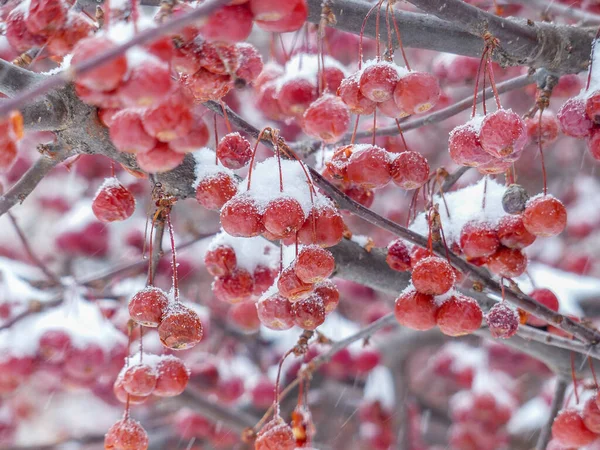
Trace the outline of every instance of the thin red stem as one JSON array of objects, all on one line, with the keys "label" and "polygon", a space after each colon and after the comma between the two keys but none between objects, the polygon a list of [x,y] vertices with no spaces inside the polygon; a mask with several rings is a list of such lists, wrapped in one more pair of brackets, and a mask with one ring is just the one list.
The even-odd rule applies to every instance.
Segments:
[{"label": "thin red stem", "polygon": [[571,368],[571,372],[573,383],[574,393],[577,406],[579,403],[579,398],[577,381],[575,368],[574,353],[575,352],[571,352],[570,355]]},{"label": "thin red stem", "polygon": [[481,57],[476,76],[473,102],[472,113],[471,118],[475,117],[476,113],[477,101],[477,96],[479,88],[479,81],[482,67],[483,67],[485,57],[487,53],[487,47],[483,52],[482,57]]},{"label": "thin red stem", "polygon": [[356,137],[358,126],[359,124],[360,114],[357,114],[355,124],[353,131],[351,140],[351,144],[354,145]]},{"label": "thin red stem", "polygon": [[174,297],[175,301],[179,301],[179,295],[178,276],[177,269],[176,250],[173,227],[171,221],[171,215],[169,211],[166,215],[167,225],[169,230],[170,240],[172,252],[172,261],[173,281],[173,285]]},{"label": "thin red stem", "polygon": [[544,155],[542,141],[542,122],[543,108],[540,108],[539,112],[538,131],[538,150],[539,148],[541,162],[543,179],[543,196],[547,195],[547,176]]},{"label": "thin red stem", "polygon": [[409,71],[411,70],[402,42],[402,40],[400,32],[399,27],[396,20],[395,14],[392,10],[392,20],[395,30],[400,50],[406,67]]},{"label": "thin red stem", "polygon": [[365,17],[362,23],[361,29],[359,37],[359,43],[358,68],[360,71],[362,67],[363,57],[363,43],[364,33],[367,21],[370,16],[374,10],[378,5],[376,3],[368,12]]}]

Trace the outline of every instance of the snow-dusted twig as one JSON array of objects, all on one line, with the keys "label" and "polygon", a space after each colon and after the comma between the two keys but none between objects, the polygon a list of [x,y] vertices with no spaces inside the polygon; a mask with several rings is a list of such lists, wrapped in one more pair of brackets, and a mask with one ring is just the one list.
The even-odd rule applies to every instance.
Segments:
[{"label": "snow-dusted twig", "polygon": [[[587,11],[582,10],[573,3],[569,5],[563,4],[556,1],[538,0],[527,0],[527,6],[533,7],[542,11],[544,15],[551,13],[580,20],[585,24],[596,24],[600,23],[600,15]],[[504,0],[510,3],[523,5],[523,0]]]},{"label": "snow-dusted twig", "polygon": [[551,438],[551,429],[555,418],[563,404],[568,383],[565,379],[559,377],[556,381],[555,391],[550,410],[550,413],[547,422],[541,430],[536,445],[536,450],[545,450]]}]

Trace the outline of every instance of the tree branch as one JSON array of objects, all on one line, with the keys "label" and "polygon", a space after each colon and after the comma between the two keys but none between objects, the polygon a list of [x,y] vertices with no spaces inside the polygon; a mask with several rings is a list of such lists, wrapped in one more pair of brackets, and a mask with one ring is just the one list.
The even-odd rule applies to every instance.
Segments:
[{"label": "tree branch", "polygon": [[560,377],[556,381],[556,386],[547,423],[544,426],[541,431],[536,444],[536,450],[545,450],[551,438],[551,429],[555,418],[562,406],[564,401],[568,381]]},{"label": "tree branch", "polygon": [[13,97],[23,91],[31,88],[36,84],[43,80],[44,76],[14,65],[7,61],[0,59],[0,93],[4,94],[9,97]]}]

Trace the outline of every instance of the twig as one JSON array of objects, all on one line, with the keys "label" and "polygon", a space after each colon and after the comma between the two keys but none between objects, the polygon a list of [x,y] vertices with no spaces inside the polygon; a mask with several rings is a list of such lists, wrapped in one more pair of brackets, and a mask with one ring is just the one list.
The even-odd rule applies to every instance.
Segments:
[{"label": "twig", "polygon": [[547,422],[541,430],[536,445],[536,450],[545,450],[551,438],[551,429],[555,418],[562,406],[564,401],[567,385],[568,384],[566,380],[559,377],[556,381],[556,385],[549,416]]},{"label": "twig", "polygon": [[441,190],[444,193],[449,191],[454,185],[470,168],[470,167],[463,166],[447,176],[442,185]]},{"label": "twig", "polygon": [[40,269],[46,276],[46,277],[56,285],[61,285],[61,281],[53,272],[49,270],[45,263],[35,254],[32,249],[27,238],[15,218],[14,215],[8,212],[8,216],[26,252],[29,257]]},{"label": "twig", "polygon": [[[584,11],[572,4],[570,5],[565,5],[556,1],[538,0],[528,0],[527,4],[537,8],[543,10],[544,14],[551,12],[568,17],[581,20],[585,23],[591,24],[600,23],[600,15],[588,11]],[[523,0],[504,0],[509,3],[514,4],[523,4]]]}]

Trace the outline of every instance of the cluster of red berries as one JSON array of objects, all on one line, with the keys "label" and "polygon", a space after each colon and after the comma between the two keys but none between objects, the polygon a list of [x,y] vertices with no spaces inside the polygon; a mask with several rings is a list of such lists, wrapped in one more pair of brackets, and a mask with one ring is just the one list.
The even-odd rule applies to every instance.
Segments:
[{"label": "cluster of red berries", "polygon": [[171,397],[179,395],[183,392],[189,380],[190,374],[186,366],[179,358],[169,355],[160,355],[144,354],[141,358],[139,354],[128,357],[128,364],[124,366],[114,383],[113,390],[116,398],[123,403],[139,404],[144,402],[152,395],[160,397]]},{"label": "cluster of red berries", "polygon": [[459,165],[475,167],[483,174],[497,174],[505,172],[513,162],[517,161],[521,155],[527,142],[527,128],[522,118],[511,110],[500,109],[492,113],[482,116],[475,116],[468,122],[453,129],[449,136],[449,150],[452,160]]},{"label": "cluster of red berries", "polygon": [[337,93],[353,114],[368,115],[374,113],[377,107],[386,117],[397,119],[425,112],[432,108],[436,103],[440,95],[440,89],[437,78],[429,73],[409,71],[390,62],[382,61],[370,61],[361,69],[342,81]]},{"label": "cluster of red berries", "polygon": [[323,57],[324,64],[320,71],[320,58],[317,54],[307,53],[297,53],[290,58],[283,67],[273,62],[268,63],[254,84],[256,96],[256,104],[267,119],[278,120],[294,119],[300,121],[301,126],[311,135],[319,138],[322,133],[327,141],[331,141],[344,132],[348,125],[346,118],[348,113],[346,108],[341,107],[338,97],[327,96],[324,103],[332,105],[329,109],[337,116],[326,119],[332,129],[328,130],[317,123],[319,114],[326,107],[322,106],[312,108],[312,112],[305,116],[306,112],[312,104],[318,105],[319,87],[323,87],[323,92],[335,93],[346,74],[344,66],[334,59],[328,56]]},{"label": "cluster of red berries", "polygon": [[335,261],[330,252],[316,245],[308,245],[301,248],[295,260],[279,274],[276,285],[278,292],[273,293],[267,292],[257,303],[258,317],[262,324],[271,329],[278,330],[290,329],[295,325],[306,330],[314,330],[324,322],[327,315],[337,308],[339,301],[339,292],[334,283],[327,279],[332,274],[335,267]]},{"label": "cluster of red berries", "polygon": [[23,118],[19,112],[14,112],[0,119],[0,170],[7,171],[12,165],[17,157],[17,142],[23,137]]},{"label": "cluster of red berries", "polygon": [[135,209],[135,199],[131,191],[121,184],[116,177],[107,178],[97,191],[92,204],[92,209],[97,219],[102,222],[122,221],[130,217],[133,213]]},{"label": "cluster of red berries", "polygon": [[175,350],[181,350],[191,348],[201,341],[203,334],[203,329],[201,321],[197,313],[177,300],[173,300],[162,290],[153,286],[148,286],[135,294],[130,300],[128,308],[131,319],[142,326],[156,328],[161,342],[165,347]]},{"label": "cluster of red berries", "polygon": [[595,91],[591,92],[585,91],[583,96],[578,96],[570,98],[562,105],[557,114],[561,130],[566,135],[580,139],[586,139],[589,152],[594,159],[600,160],[600,91]]},{"label": "cluster of red berries", "polygon": [[600,438],[600,403],[597,392],[596,392],[583,403],[582,408],[578,408],[571,407],[563,409],[559,412],[554,420],[552,427],[552,441],[550,445],[559,444],[567,448],[579,448],[590,444]]},{"label": "cluster of red berries", "polygon": [[[208,272],[215,277],[212,287],[215,295],[219,300],[232,304],[244,302],[260,296],[273,284],[277,276],[277,262],[274,258],[275,250],[272,245],[258,238],[251,238],[243,239],[231,237],[222,233],[214,238],[204,256],[204,261]],[[249,250],[257,253],[253,257],[261,258],[261,261],[255,264],[248,271],[245,264],[239,265],[236,254],[246,255]]]},{"label": "cluster of red berries", "polygon": [[373,189],[382,188],[392,181],[398,186],[407,190],[413,190],[421,187],[427,182],[430,172],[430,167],[426,158],[416,151],[404,151],[400,153],[391,153],[380,147],[367,144],[352,144],[337,148],[331,157],[325,163],[324,176],[336,184],[349,196],[365,206],[369,207],[374,199]]},{"label": "cluster of red berries", "polygon": [[43,48],[53,56],[62,57],[70,53],[77,42],[91,34],[95,28],[93,22],[87,17],[83,11],[77,11],[72,7],[75,2],[68,0],[33,0],[29,2],[22,2],[13,8],[6,18],[5,24],[6,28],[5,32],[8,42],[17,52],[22,53],[34,48]]}]

